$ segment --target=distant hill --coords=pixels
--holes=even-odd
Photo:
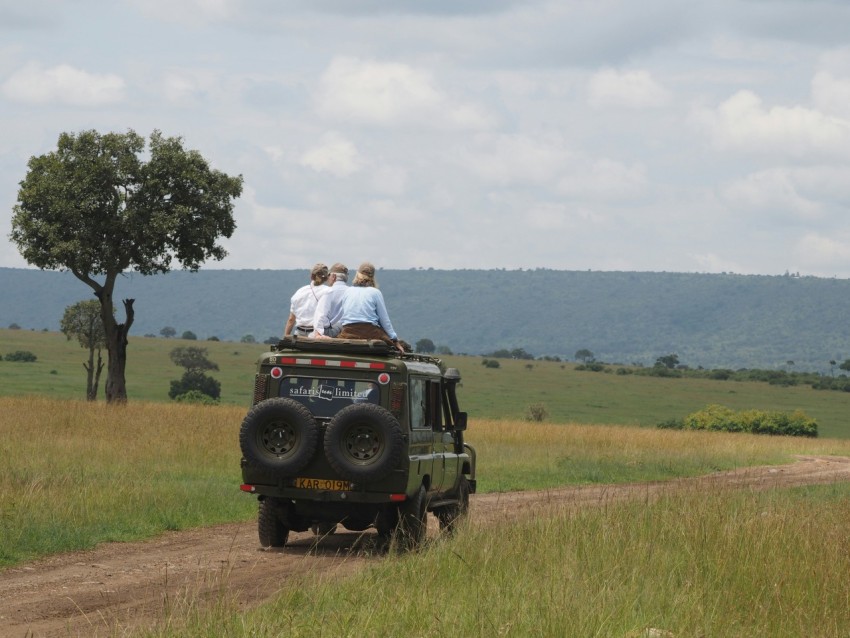
[[[412,343],[425,337],[458,353],[483,354],[500,349],[521,348],[536,356],[550,355],[572,360],[577,349],[590,349],[603,362],[652,364],[657,357],[676,352],[681,362],[692,367],[779,368],[793,360],[795,370],[828,370],[830,360],[850,359],[850,280],[787,276],[534,270],[416,270],[380,270],[377,278],[398,333]],[[135,298],[136,318],[130,335],[157,334],[166,326],[194,332],[200,340],[212,336],[235,341],[250,333],[259,341],[282,334],[291,294],[309,278],[303,270],[205,270],[194,273],[182,271],[147,277],[131,273],[117,282],[115,299]],[[91,290],[68,273],[0,268],[0,327],[16,323],[25,329],[58,330],[64,307],[91,296]]]

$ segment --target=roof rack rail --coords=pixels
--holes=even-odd
[[[328,352],[348,354],[366,354],[380,356],[389,356],[395,354],[399,354],[397,350],[385,342],[380,340],[350,339],[321,339],[292,336],[285,336],[278,343],[271,346],[272,351],[290,350]]]

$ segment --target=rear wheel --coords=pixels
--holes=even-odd
[[[427,530],[426,491],[424,486],[420,486],[415,495],[406,501],[399,507],[398,538],[403,549],[410,551],[417,549],[424,542]]]
[[[465,476],[461,476],[457,491],[458,502],[452,505],[442,507],[439,511],[435,512],[440,523],[441,529],[449,534],[453,533],[457,525],[465,518],[468,513],[470,494],[470,488],[468,480]]]
[[[265,498],[259,502],[258,533],[260,545],[265,548],[281,548],[285,546],[290,530],[287,520],[287,510],[284,504],[277,499],[271,498]]]

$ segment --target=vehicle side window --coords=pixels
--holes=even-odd
[[[431,429],[427,419],[427,389],[426,380],[421,378],[411,377],[409,381],[409,390],[410,424],[413,429]]]
[[[441,386],[439,381],[427,381],[427,392],[428,398],[426,420],[430,427],[434,430],[443,430],[443,424],[441,402]]]

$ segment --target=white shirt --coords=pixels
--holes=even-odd
[[[321,335],[325,335],[325,330],[331,326],[341,326],[343,311],[343,299],[347,290],[346,282],[337,280],[319,300],[312,322],[315,332]]]
[[[298,289],[293,295],[291,299],[290,311],[296,317],[295,326],[311,327],[318,301],[331,289],[324,285],[313,286],[311,283]]]

